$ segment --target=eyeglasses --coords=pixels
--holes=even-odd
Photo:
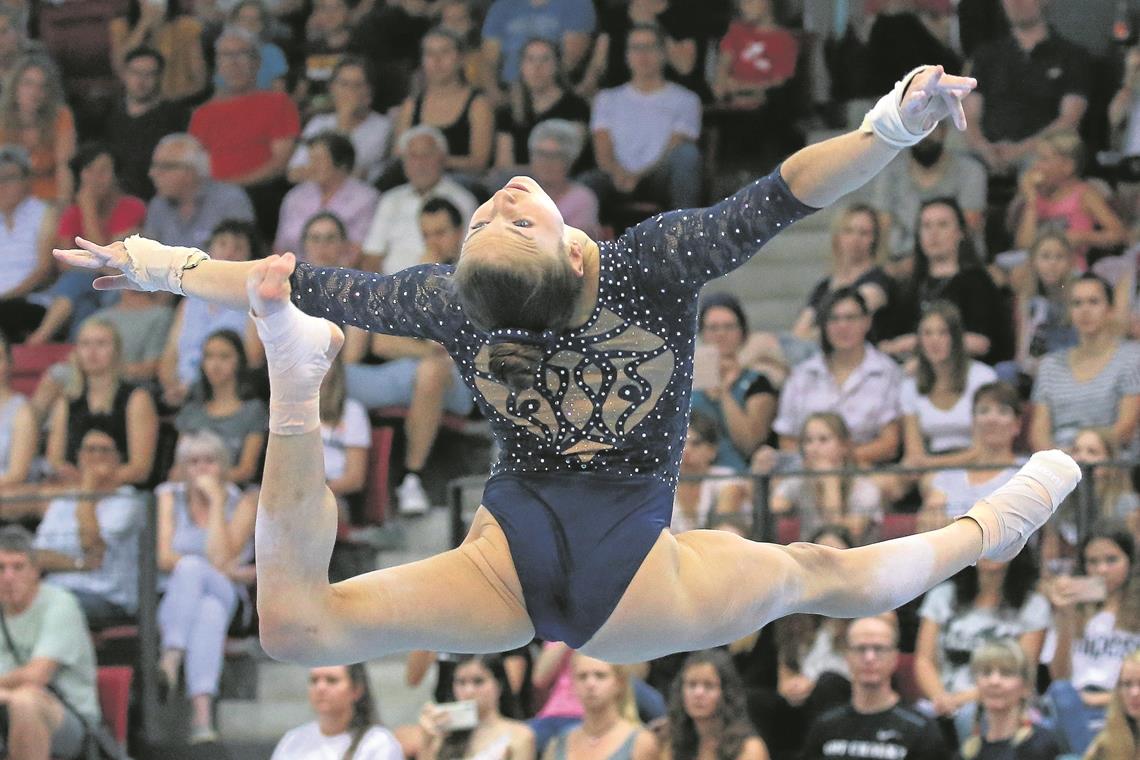
[[[180,169],[188,168],[188,165],[182,162],[172,161],[154,161],[151,166],[152,170],[157,171],[174,171]]]
[[[336,233],[328,233],[326,234],[309,234],[304,237],[305,243],[329,244],[341,242],[344,238],[340,235]]]
[[[887,645],[873,644],[848,646],[847,651],[857,657],[863,657],[868,654],[872,654],[877,658],[881,658],[894,651],[896,647]]]
[[[711,323],[706,323],[701,329],[702,332],[710,333],[729,332],[736,332],[741,330],[740,325],[736,323],[715,324]]]

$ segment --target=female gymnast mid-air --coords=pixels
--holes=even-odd
[[[54,252],[64,263],[118,272],[95,279],[96,288],[164,289],[252,312],[266,351],[271,386],[270,433],[256,526],[258,601],[263,646],[275,658],[316,665],[352,663],[411,648],[461,652],[503,651],[522,646],[537,635],[611,662],[635,661],[727,643],[791,612],[854,618],[895,608],[980,558],[1012,558],[1078,482],[1081,471],[1064,453],[1037,453],[1012,481],[943,529],[843,551],[805,543],[780,546],[749,541],[728,533],[698,530],[671,536],[668,527],[689,411],[697,304],[703,284],[740,266],[773,235],[858,187],[947,116],[964,129],[961,101],[977,82],[924,66],[912,72],[876,104],[857,131],[805,147],[774,171],[714,206],[663,213],[630,228],[616,240],[599,243],[566,224],[550,197],[529,177],[515,177],[474,213],[458,264],[416,266],[390,276],[297,263],[292,254],[243,263],[209,261],[203,252],[134,237],[104,247],[78,238],[79,249]],[[334,498],[325,485],[318,405],[318,387],[344,339],[339,324],[440,342],[453,358],[491,425],[501,449],[468,535],[460,547],[423,560],[329,584],[327,573],[338,521]]]

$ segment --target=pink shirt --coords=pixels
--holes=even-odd
[[[285,196],[282,202],[277,233],[273,246],[276,252],[290,251],[299,254],[302,246],[301,236],[307,220],[320,211],[330,211],[340,218],[345,225],[349,240],[357,245],[362,244],[374,216],[380,194],[371,186],[351,176],[346,181],[327,201],[322,203],[322,193],[316,182],[304,182],[292,188]]]
[[[107,234],[114,238],[120,237],[124,232],[141,229],[146,212],[146,205],[139,199],[133,196],[123,195],[119,200],[107,218],[103,221]],[[72,204],[61,215],[58,228],[58,236],[69,240],[82,233],[82,218],[78,205]]]
[[[1082,198],[1085,191],[1089,189],[1087,183],[1079,182],[1073,185],[1069,192],[1056,199],[1051,199],[1038,195],[1036,206],[1039,229],[1056,229],[1066,233],[1073,232],[1092,232],[1095,228],[1095,221],[1091,214],[1083,207]],[[1088,249],[1087,245],[1074,246],[1076,257],[1076,268],[1083,273],[1087,268],[1086,253]]]
[[[571,665],[574,652],[567,650],[557,676],[551,688],[545,703],[535,716],[539,718],[550,717],[580,717],[584,716],[584,710],[573,688],[573,675]],[[551,642],[547,642],[542,645],[546,649],[558,645]]]

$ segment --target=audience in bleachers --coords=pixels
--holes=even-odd
[[[748,482],[740,479],[723,477],[739,473],[731,467],[713,463],[717,458],[720,436],[724,434],[718,427],[716,420],[695,409],[691,414],[680,465],[681,480],[675,494],[670,529],[675,533],[709,527],[710,521],[720,515],[747,515],[750,510]]]
[[[305,25],[303,43],[300,51],[303,58],[293,95],[305,114],[327,110],[329,99],[329,85],[333,71],[340,58],[347,54],[352,34],[352,9],[349,0],[316,0],[312,5],[312,11]]]
[[[86,734],[85,723],[98,723],[101,713],[96,690],[96,665],[91,637],[84,623],[83,613],[73,595],[63,588],[40,582],[37,553],[30,534],[21,526],[0,527],[0,609],[5,620],[5,645],[0,647],[0,674],[6,685],[5,746],[11,758],[55,757],[70,760],[83,757]]]
[[[0,248],[3,252],[4,266],[0,268],[0,332],[9,343],[22,343],[41,321],[46,311],[45,298],[36,298],[34,292],[49,282],[54,273],[54,265],[50,251],[55,242],[59,216],[50,203],[34,196],[31,191],[31,168],[27,151],[17,145],[2,145],[0,151]]]
[[[53,402],[48,423],[45,457],[53,479],[65,484],[78,484],[80,475],[77,465],[77,457],[84,435],[93,427],[109,432],[124,455],[115,473],[116,484],[143,484],[150,478],[154,461],[158,422],[155,404],[148,391],[125,380],[123,376],[122,342],[117,329],[109,322],[88,319],[81,328],[71,358],[70,384],[66,387],[63,396]]]
[[[273,40],[272,34],[274,22],[266,5],[262,0],[243,0],[232,5],[229,11],[229,23],[246,30],[259,41],[260,64],[257,72],[256,87],[260,90],[285,91],[288,83],[289,65],[284,52]],[[215,88],[222,84],[216,75],[214,81]]]
[[[381,725],[364,664],[312,668],[309,673],[308,690],[309,701],[317,719],[288,731],[276,745],[271,760],[298,760],[321,757],[350,758],[357,760],[405,760],[400,745],[390,731]]]
[[[1038,566],[1031,548],[1025,548],[1008,563],[981,559],[927,593],[918,612],[920,621],[914,656],[914,676],[924,699],[923,708],[942,720],[944,732],[954,747],[972,734],[978,693],[970,668],[970,654],[984,641],[995,638],[1012,638],[1019,642],[1029,662],[1037,662],[1050,621],[1050,607],[1046,598],[1034,590],[1038,579]]]
[[[422,263],[441,264],[456,264],[460,255],[462,243],[466,235],[466,225],[461,213],[451,202],[443,198],[430,198],[422,205],[419,216],[419,228],[425,245]]]
[[[46,53],[34,52],[21,57],[15,64],[0,94],[0,143],[21,145],[28,153],[31,194],[39,199],[62,207],[70,202],[76,188],[68,165],[76,150],[77,134],[73,113],[66,102],[63,83],[57,65]]]
[[[610,664],[576,652],[571,662],[574,690],[583,708],[582,723],[564,730],[549,742],[544,752],[544,760],[590,760],[597,757],[604,757],[616,760],[653,760],[661,749],[653,733],[642,727],[638,714],[631,674],[628,666]]]
[[[713,91],[718,100],[736,108],[749,109],[766,105],[768,92],[783,85],[795,75],[800,44],[795,35],[777,23],[774,0],[736,0],[737,13],[720,42]]]
[[[274,253],[297,251],[301,243],[301,229],[307,220],[320,211],[332,211],[345,225],[350,240],[358,249],[362,244],[376,211],[379,194],[373,187],[354,176],[355,150],[350,139],[336,132],[327,131],[307,139],[308,157],[305,181],[299,183],[286,193],[281,204],[276,237],[273,244]]]
[[[147,0],[129,0],[123,6],[125,12],[111,19],[108,27],[111,61],[117,73],[123,77],[129,64],[129,54],[137,48],[146,47],[156,50],[163,56],[165,64],[161,69],[160,92],[165,100],[173,102],[189,99],[200,94],[207,86],[208,72],[203,46],[201,23],[182,6],[189,5],[179,0],[157,3]]]
[[[820,352],[796,366],[781,391],[779,409],[771,428],[779,435],[781,450],[795,451],[799,444],[798,438],[810,414],[822,411],[836,412],[845,420],[854,444],[854,460],[862,466],[893,460],[897,456],[901,437],[901,417],[899,405],[902,373],[895,362],[866,342],[871,326],[871,311],[861,293],[855,287],[847,286],[834,291],[819,305],[818,320],[821,325]]]
[[[206,430],[180,436],[175,458],[174,478],[155,489],[158,513],[157,565],[164,575],[164,592],[157,615],[162,649],[160,664],[163,692],[168,696],[178,683],[179,672],[184,672],[184,684],[193,706],[190,740],[193,744],[217,740],[212,709],[221,673],[226,635],[239,604],[249,605],[249,586],[253,581],[253,533],[258,494],[254,491],[243,492],[225,476],[231,463],[226,445],[220,437]]]
[[[599,200],[590,188],[571,177],[571,172],[586,147],[586,134],[581,124],[563,119],[550,119],[539,123],[530,131],[528,142],[529,166],[519,167],[520,172],[531,175],[547,191],[555,202],[566,224],[581,230],[591,236],[601,236]]]
[[[1085,756],[1089,760],[1111,760],[1135,756],[1140,742],[1136,727],[1140,719],[1140,648],[1129,653],[1122,664],[1116,688],[1113,689],[1104,729],[1097,735]]]
[[[1096,523],[1082,542],[1077,556],[1076,577],[1060,576],[1053,578],[1045,588],[1053,608],[1055,638],[1049,668],[1052,681],[1045,695],[1052,705],[1058,729],[1072,752],[1083,753],[1104,724],[1106,711],[1125,655],[1140,647],[1140,591],[1134,583],[1136,575],[1135,537],[1122,523],[1110,520]]]
[[[39,432],[34,411],[26,397],[11,388],[13,361],[11,345],[0,335],[0,494],[8,487],[21,485],[28,481],[39,444]]]
[[[466,224],[476,208],[476,200],[470,192],[443,172],[448,148],[446,138],[438,128],[428,125],[419,125],[401,133],[397,143],[397,151],[407,183],[391,189],[381,195],[373,220],[364,241],[362,267],[374,271],[390,274],[418,263],[425,247],[418,228],[418,215],[423,202],[432,197],[444,197],[459,209]]]
[[[671,760],[693,760],[709,756],[731,760],[768,760],[769,755],[763,740],[757,735],[748,715],[745,689],[728,653],[719,649],[708,649],[688,655],[671,687],[668,704],[667,741],[662,748],[661,757]]]
[[[228,328],[211,332],[203,342],[198,376],[186,402],[178,412],[173,424],[180,435],[207,429],[219,436],[225,443],[230,464],[225,473],[225,479],[238,484],[248,484],[257,475],[265,444],[268,421],[268,410],[263,400],[254,396],[251,386],[248,362],[241,336]]]
[[[350,138],[355,151],[354,176],[370,183],[375,182],[380,176],[388,150],[392,127],[390,118],[373,110],[373,88],[369,80],[367,66],[362,58],[350,55],[341,57],[333,69],[329,87],[332,110],[314,116],[306,123],[299,142],[288,165],[289,181],[299,182],[309,179],[310,160],[307,140],[327,131],[335,131]]]
[[[347,508],[346,499],[360,493],[365,486],[368,467],[368,455],[371,444],[371,426],[366,408],[356,399],[348,397],[343,359],[338,355],[321,385],[321,398],[320,413],[325,473],[328,488],[337,499],[344,515]]]
[[[1125,468],[1104,466],[1104,462],[1117,462],[1120,458],[1120,450],[1109,428],[1101,427],[1082,428],[1074,439],[1070,453],[1079,464],[1093,466],[1091,470],[1094,480],[1094,505],[1096,510],[1089,518],[1108,518],[1128,521],[1135,535],[1140,538],[1137,521],[1140,517],[1140,498],[1133,487],[1129,471]]]
[[[573,661],[575,654],[564,642],[542,642],[540,654],[535,661],[532,676],[532,685],[538,692],[547,695],[528,723],[534,733],[537,753],[544,756],[545,749],[550,740],[567,729],[581,723],[584,709],[574,687]]]
[[[1122,340],[1110,320],[1114,298],[1112,286],[1098,276],[1087,273],[1069,286],[1069,316],[1078,338],[1075,346],[1046,354],[1040,364],[1032,395],[1034,410],[1030,432],[1030,445],[1035,450],[1070,446],[1079,429],[1089,426],[1104,426],[1112,429],[1117,443],[1123,451],[1134,454],[1140,417],[1140,344]]]

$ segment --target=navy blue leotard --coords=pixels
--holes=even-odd
[[[669,522],[689,411],[698,299],[703,284],[741,265],[774,235],[814,210],[795,199],[777,170],[712,207],[663,213],[634,226],[614,241],[601,242],[598,301],[587,323],[565,331],[546,351],[537,387],[514,395],[488,372],[488,336],[467,321],[450,286],[452,265],[422,265],[389,276],[299,264],[292,278],[293,300],[304,312],[371,331],[441,342],[457,364],[502,447],[486,486],[482,502],[503,528],[537,635],[580,648],[609,617],[643,560]]]

